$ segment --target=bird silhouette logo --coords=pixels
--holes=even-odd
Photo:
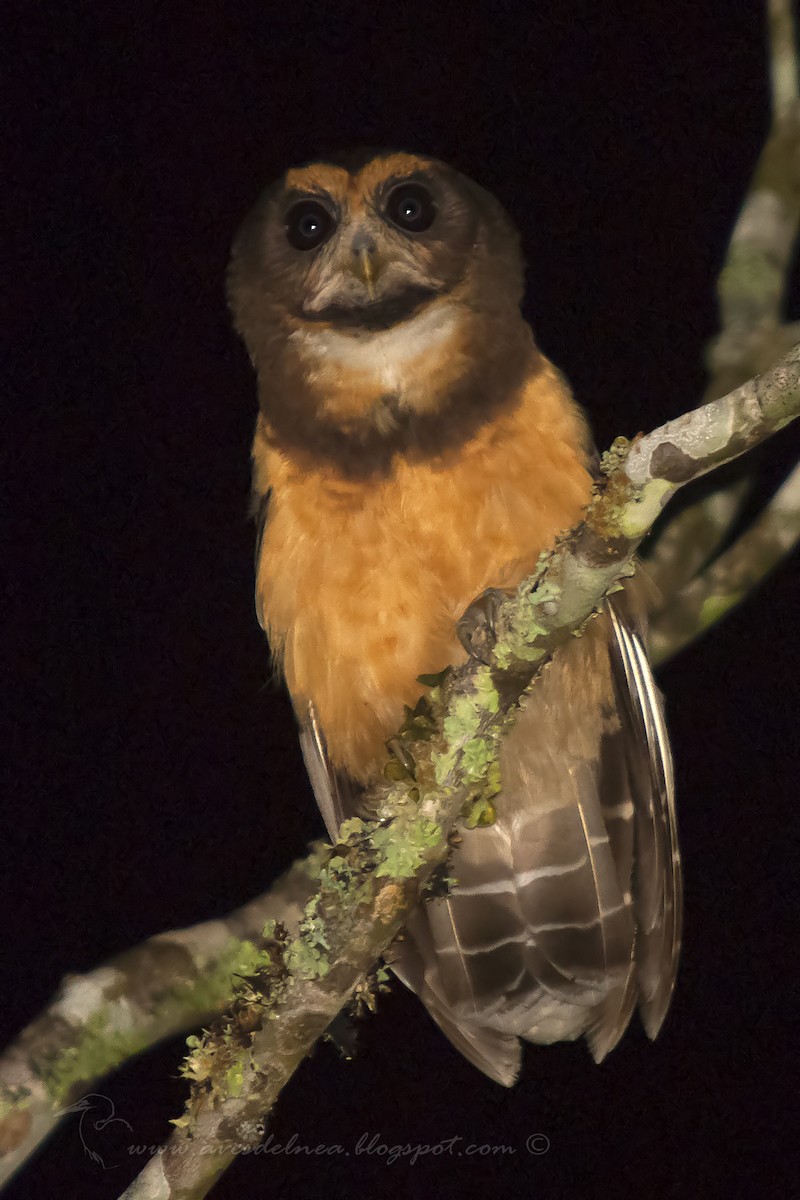
[[[60,1117],[74,1113],[80,1114],[78,1125],[79,1136],[85,1153],[93,1163],[104,1170],[112,1169],[118,1164],[108,1164],[94,1146],[98,1139],[96,1135],[102,1134],[111,1124],[123,1124],[128,1131],[133,1131],[129,1122],[116,1114],[115,1105],[109,1097],[101,1094],[92,1093],[83,1097],[57,1114]]]

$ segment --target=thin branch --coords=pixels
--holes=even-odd
[[[787,336],[780,317],[800,219],[800,104],[797,80],[797,56],[790,0],[769,0],[770,66],[772,85],[772,125],[728,246],[725,263],[717,284],[721,331],[709,351],[710,381],[705,399],[724,394],[749,377],[762,372],[786,350]]]
[[[157,935],[90,972],[66,978],[52,1002],[0,1057],[0,1187],[4,1185],[59,1122],[62,1110],[120,1064],[166,1038],[198,1027],[219,1014],[229,1004],[236,975],[249,973],[263,943],[262,931],[267,920],[278,918],[289,928],[297,929],[312,887],[309,871],[320,851],[320,843],[307,861],[295,863],[266,893],[224,918]]]
[[[710,562],[724,541],[739,512],[747,491],[747,481],[741,480],[716,491],[688,507],[671,519],[659,536],[644,549],[646,573],[653,585],[654,597],[649,607],[651,624],[663,610],[669,610],[672,598]]]
[[[717,285],[722,329],[709,351],[710,379],[705,399],[721,395],[748,378],[769,368],[800,340],[800,322],[785,323],[784,302],[800,219],[800,109],[796,47],[791,0],[769,0],[770,72],[772,87],[772,126],[732,234]],[[692,611],[691,600],[677,602],[674,614],[670,599],[711,556],[724,539],[738,511],[733,490],[703,500],[673,521],[652,550],[648,566],[658,593],[651,615],[651,646],[657,647],[660,662],[712,627],[727,609],[712,602],[730,569],[749,591],[761,580],[757,569],[771,570],[772,557],[764,548],[774,543],[768,517],[746,538],[718,572],[713,562],[696,582],[689,596],[705,596],[709,603],[696,609],[697,620],[702,622],[693,631],[686,625]],[[744,559],[747,553],[754,554],[751,568]],[[739,590],[736,603],[745,597]]]
[[[327,862],[319,869],[319,890],[307,906],[298,938],[292,939],[278,926],[255,977],[238,995],[229,1014],[195,1048],[184,1070],[194,1082],[187,1108],[162,1153],[152,1158],[124,1195],[130,1200],[191,1200],[205,1195],[238,1153],[254,1150],[263,1134],[263,1120],[288,1079],[400,929],[435,867],[447,859],[449,830],[466,805],[495,791],[496,750],[509,714],[538,668],[570,634],[578,631],[616,582],[632,570],[631,559],[665,503],[682,485],[746,451],[800,413],[800,350],[799,346],[766,375],[630,444],[619,441],[604,458],[605,482],[588,509],[584,523],[541,561],[538,571],[499,609],[499,636],[487,666],[470,660],[433,691],[431,740],[415,743],[416,779],[378,787],[368,796],[378,820],[346,822]]]
[[[653,433],[634,441],[625,461],[625,473],[634,486],[644,490],[639,503],[645,503],[647,494],[654,496],[667,484],[672,490],[737,457],[792,421],[796,416],[798,378],[800,374],[800,345],[796,345],[772,368],[726,395],[667,423]]]
[[[745,533],[700,576],[692,581],[670,600],[663,613],[650,623],[650,650],[653,663],[660,664],[672,657],[738,605],[800,541],[800,465],[792,472],[761,515]]]
[[[773,111],[777,120],[783,119],[798,101],[798,77],[792,0],[769,0],[770,71]]]

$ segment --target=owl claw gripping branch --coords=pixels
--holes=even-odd
[[[488,655],[496,640],[497,630],[497,615],[501,604],[511,594],[512,589],[489,588],[472,602],[461,617],[456,626],[458,637],[463,647],[471,657],[489,666]]]
[[[561,532],[576,525],[591,494],[591,445],[586,424],[560,375],[540,353],[519,309],[524,274],[517,233],[498,201],[453,169],[435,160],[389,152],[347,163],[325,161],[290,170],[261,197],[236,238],[229,273],[230,308],[257,371],[260,409],[253,448],[253,497],[260,521],[256,591],[258,613],[293,700],[308,773],[330,837],[358,807],[360,792],[383,770],[387,743],[424,691],[418,678],[485,652],[493,636],[493,598],[518,585]],[[487,1075],[509,1086],[520,1070],[520,1038],[542,1043],[585,1036],[598,1061],[617,1043],[637,1006],[651,1038],[661,1027],[673,991],[681,934],[681,884],[670,756],[660,702],[644,649],[643,621],[635,579],[578,638],[562,645],[526,700],[500,751],[501,788],[492,825],[460,829],[451,869],[455,884],[447,895],[419,906],[393,951],[392,969],[416,992],[453,1044]],[[414,773],[401,744],[396,768]]]

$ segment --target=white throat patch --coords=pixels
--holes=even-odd
[[[419,314],[387,330],[345,332],[329,329],[297,331],[290,336],[301,344],[305,355],[317,369],[330,365],[370,375],[386,390],[399,393],[404,391],[404,382],[412,373],[415,360],[449,340],[457,326],[456,306],[445,303],[426,308]]]

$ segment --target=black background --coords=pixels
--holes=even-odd
[[[9,683],[11,778],[7,815],[3,1033],[9,1038],[47,1002],[65,972],[86,970],[150,934],[223,914],[258,892],[322,830],[302,769],[287,699],[269,681],[267,651],[252,610],[252,530],[245,518],[255,389],[246,355],[230,331],[221,285],[231,234],[260,187],[292,163],[353,143],[388,144],[439,155],[495,191],[520,224],[530,265],[527,310],[543,349],[566,371],[591,415],[599,445],[657,424],[694,404],[703,389],[703,348],[717,327],[712,284],[769,120],[764,23],[760,3],[430,5],[423,13],[404,6],[213,3],[18,7],[10,129],[14,240],[5,294],[11,353],[8,439],[13,501]],[[659,1042],[650,1046],[637,1025],[599,1069],[582,1045],[527,1049],[522,1082],[506,1092],[463,1062],[399,985],[363,1027],[361,1056],[344,1064],[329,1045],[318,1048],[287,1087],[269,1127],[279,1142],[340,1144],[351,1153],[322,1158],[284,1154],[236,1163],[214,1196],[463,1196],[714,1195],[787,1193],[793,949],[788,929],[797,895],[789,841],[797,765],[793,563],[712,634],[663,670],[677,764],[687,885],[685,953],[674,1007]],[[8,1195],[115,1197],[136,1169],[116,1133],[100,1145],[108,1170],[88,1161],[71,1117]],[[102,1084],[140,1143],[161,1143],[182,1106],[178,1039]],[[749,459],[758,479],[751,512],[788,471],[797,448],[788,432]],[[365,1131],[392,1145],[462,1137],[453,1154],[394,1162],[354,1150]],[[484,1159],[462,1154],[467,1143],[506,1144],[516,1152]],[[527,1134],[546,1134],[551,1149],[538,1157],[524,1149]]]

